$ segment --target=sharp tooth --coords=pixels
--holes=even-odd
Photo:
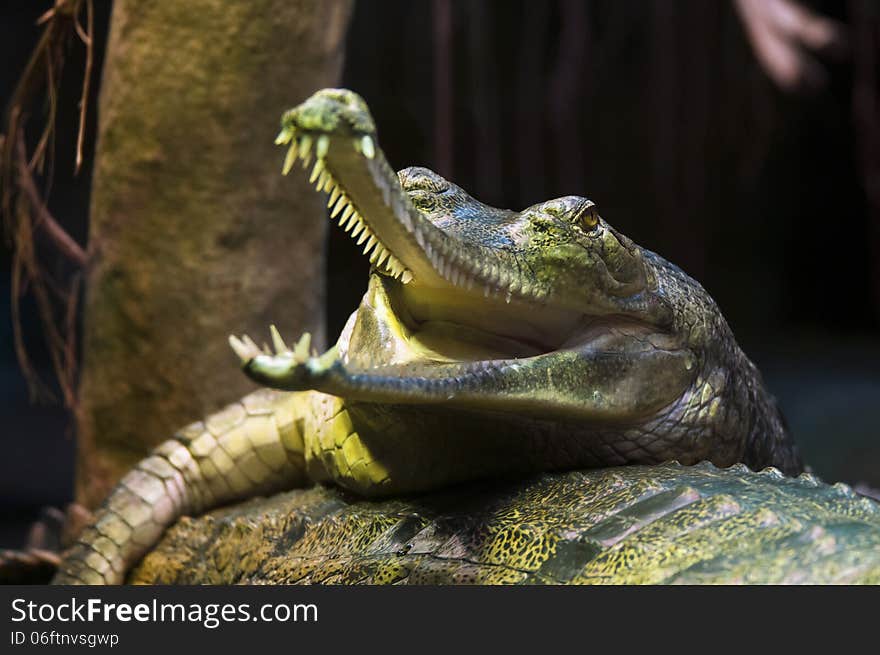
[[[359,235],[366,225],[360,222],[356,222],[356,226],[351,235],[353,239]],[[349,224],[345,231],[351,230],[351,224]]]
[[[275,325],[270,325],[270,332],[273,343],[276,353],[280,353],[287,352],[289,349],[285,342],[283,340],[280,334]]]
[[[283,127],[275,139],[275,145],[281,145],[289,143],[293,137],[295,133],[295,129],[288,127]]]
[[[341,192],[338,186],[334,186],[329,198],[327,206],[329,208],[334,204],[339,197]]]
[[[377,261],[380,254],[380,248],[376,248],[369,258],[370,263],[376,265],[377,265]]]
[[[303,170],[307,170],[309,165],[311,161],[311,155],[301,154]]]
[[[311,334],[306,331],[295,345],[293,352],[295,361],[302,363],[306,362],[308,360],[311,343]]]
[[[376,246],[378,242],[374,236],[370,236],[368,241],[364,249],[363,254],[366,255],[372,248]]]
[[[350,215],[354,212],[354,206],[351,204],[349,204],[344,208],[341,220],[345,220]]]
[[[250,349],[252,356],[259,354],[260,350],[259,346],[247,335],[243,335],[242,341],[246,347]]]
[[[346,196],[340,195],[331,213],[331,218],[334,218],[344,207],[348,206],[348,202]]]
[[[375,156],[375,149],[374,144],[372,138],[368,135],[364,135],[361,140],[361,148],[364,155],[367,159],[373,159]]]
[[[451,281],[454,286],[459,286],[459,282],[461,273],[456,267],[451,270]]]
[[[317,158],[322,159],[326,156],[329,150],[330,142],[329,136],[325,135],[321,135],[317,140],[316,147],[316,154]]]
[[[230,346],[243,363],[250,360],[253,356],[249,348],[240,340],[235,335],[229,335],[228,341]]]
[[[315,162],[312,172],[309,178],[309,183],[314,183],[324,171],[324,164],[323,160],[319,158]]]
[[[411,272],[409,270],[405,270],[402,274],[400,278],[403,284],[407,284],[412,281],[413,277]]]
[[[390,253],[383,248],[381,253],[376,262],[377,267],[381,267],[389,257]]]
[[[319,191],[329,191],[331,187],[332,183],[332,179],[329,174],[325,169],[320,175],[318,181],[318,187],[317,187]]]
[[[312,138],[307,134],[302,137],[300,144],[303,159],[310,157],[312,142]]]
[[[364,230],[360,237],[357,241],[357,245],[361,245],[364,241],[370,237],[370,233],[368,229],[364,229]]]
[[[286,154],[282,170],[282,174],[287,175],[295,162],[298,153],[297,144],[295,139],[291,144]]]
[[[447,280],[451,280],[453,271],[453,265],[451,261],[446,261],[444,271],[444,276]]]

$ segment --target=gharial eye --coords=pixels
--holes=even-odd
[[[599,218],[596,205],[590,201],[587,201],[581,209],[577,213],[574,218],[574,222],[582,227],[585,231],[591,231],[597,227],[599,222]]]

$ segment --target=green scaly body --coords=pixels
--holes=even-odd
[[[331,215],[365,247],[373,267],[367,292],[333,348],[320,356],[310,351],[307,334],[291,349],[272,328],[273,352],[261,350],[248,338],[230,338],[248,376],[279,391],[263,390],[180,432],[127,474],[61,564],[56,583],[117,583],[179,517],[256,496],[326,482],[345,492],[319,488],[274,499],[269,510],[231,510],[209,519],[236,531],[210,530],[213,538],[194,549],[181,541],[191,523],[179,524],[133,576],[141,581],[417,581],[456,582],[876,581],[880,532],[877,506],[842,487],[828,487],[801,473],[801,460],[773,400],[707,292],[681,270],[626,238],[599,217],[592,202],[575,195],[548,201],[519,212],[488,207],[428,169],[410,168],[394,174],[377,144],[375,128],[364,101],[347,90],[323,90],[284,116],[278,142],[290,145],[284,173],[298,160],[317,159],[310,179],[330,195]],[[257,524],[261,540],[269,533],[286,546],[258,563],[242,554],[259,546],[246,535]],[[440,491],[464,482],[520,479],[468,491]],[[201,557],[224,564],[213,572],[195,564]]]
[[[156,584],[305,584],[551,584],[880,583],[880,506],[841,485],[822,485],[808,475],[787,479],[774,469],[754,474],[741,464],[724,470],[705,463],[689,467],[673,464],[622,467],[544,475],[519,482],[468,485],[425,495],[378,501],[359,500],[332,487],[319,486],[278,495],[266,502],[244,504],[178,523],[132,573],[132,582]]]

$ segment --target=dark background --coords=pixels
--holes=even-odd
[[[366,97],[378,125],[381,144],[393,166],[426,165],[449,177],[485,203],[517,209],[559,195],[584,194],[597,202],[603,217],[639,243],[680,265],[709,290],[778,398],[809,463],[822,478],[880,486],[880,212],[867,201],[865,190],[866,127],[854,120],[854,69],[865,53],[855,49],[841,62],[824,61],[829,82],[815,94],[784,94],[769,81],[756,60],[730,3],[695,0],[641,2],[473,0],[443,3],[385,0],[357,3],[350,30],[343,84]],[[5,456],[0,458],[0,547],[20,546],[25,528],[43,505],[64,505],[72,496],[74,442],[68,413],[57,404],[32,404],[14,355],[8,291],[0,291],[0,427]],[[72,176],[77,104],[84,61],[82,47],[70,49],[61,95],[55,179],[49,201],[50,210],[80,243],[86,243],[90,152],[96,112],[90,112],[85,171]],[[40,33],[34,22],[51,2],[7,2],[0,12],[0,97],[6,103]],[[342,232],[332,229],[328,249],[328,335],[337,333],[366,286],[367,263]],[[25,300],[22,319],[28,342],[43,376],[52,379],[34,307]],[[96,5],[96,88],[110,3],[99,1]],[[855,1],[810,4],[851,26]],[[9,290],[10,253],[0,250],[0,288]]]

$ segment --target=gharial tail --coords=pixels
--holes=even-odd
[[[158,540],[164,530],[182,515],[203,512],[211,508],[250,496],[271,493],[303,485],[307,482],[301,424],[302,404],[309,402],[309,393],[284,393],[264,389],[253,393],[204,420],[188,426],[160,445],[121,480],[95,514],[95,521],[84,530],[61,562],[52,584],[118,584],[123,582],[126,573]]]

